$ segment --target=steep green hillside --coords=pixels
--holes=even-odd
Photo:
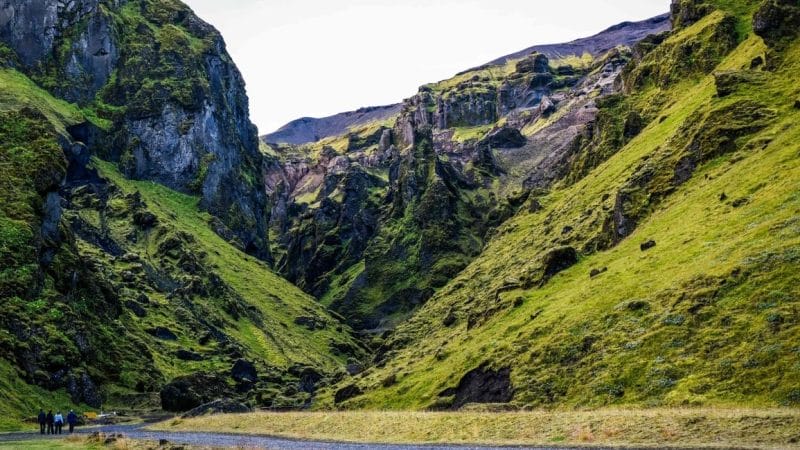
[[[318,405],[352,408],[451,408],[470,402],[510,403],[521,406],[634,404],[638,405],[721,404],[796,405],[800,402],[800,328],[797,302],[800,297],[800,230],[797,217],[800,212],[800,85],[796,84],[800,61],[800,42],[796,41],[798,7],[791,2],[768,0],[756,16],[772,18],[768,25],[756,23],[756,32],[767,30],[781,38],[767,44],[749,31],[756,2],[676,2],[673,13],[681,27],[647,49],[638,48],[636,58],[623,75],[627,102],[649,122],[641,132],[580,179],[558,182],[497,231],[480,256],[391,335],[378,354],[374,367],[326,392]]]
[[[54,98],[16,70],[0,69],[0,208],[0,343],[2,428],[14,428],[40,406],[65,409],[74,403],[92,407],[187,409],[220,396],[236,397],[256,405],[284,407],[304,405],[323,378],[340,375],[349,359],[359,358],[364,351],[349,335],[349,329],[327,313],[315,300],[273,273],[265,263],[243,253],[215,233],[219,220],[199,209],[200,198],[181,194],[153,182],[126,180],[112,163],[89,161],[89,149],[67,133],[92,126],[75,106]]]
[[[571,148],[597,147],[592,136],[595,116],[609,128],[596,135],[608,148],[638,133],[642,116],[619,97],[615,82],[632,53],[622,46],[597,57],[575,55],[552,61],[540,53],[466,71],[451,79],[424,85],[415,96],[405,100],[396,118],[353,126],[348,133],[301,146],[274,145],[267,151],[266,184],[271,206],[270,229],[271,252],[276,258],[276,270],[346,318],[353,327],[377,336],[402,322],[479,255],[496,228],[523,207],[531,193],[568,174],[568,165],[576,166],[572,173],[590,170],[599,159],[597,149],[592,157],[572,156]]]

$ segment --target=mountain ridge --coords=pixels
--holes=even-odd
[[[664,14],[646,20],[634,22],[626,21],[608,28],[592,36],[560,44],[535,45],[493,60],[488,63],[457,73],[456,76],[490,66],[504,65],[509,60],[521,58],[533,52],[545,54],[549,59],[557,59],[569,56],[581,57],[586,53],[597,56],[610,50],[617,45],[631,46],[648,35],[666,31],[670,25],[670,14]],[[346,132],[348,128],[360,125],[370,121],[387,119],[399,111],[400,104],[361,108],[357,110],[337,114],[322,118],[301,118],[291,121],[274,132],[261,136],[263,142],[275,144],[286,143],[295,145],[314,142]],[[368,114],[376,110],[381,112],[378,114]]]

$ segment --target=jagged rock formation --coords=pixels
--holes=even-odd
[[[405,100],[394,120],[365,123],[341,135],[303,146],[272,145],[273,158],[265,166],[266,189],[272,204],[270,222],[276,266],[289,279],[330,306],[358,328],[381,331],[400,323],[479,255],[495,228],[525,205],[531,191],[544,189],[573,173],[580,165],[585,172],[599,162],[580,157],[581,148],[593,142],[593,126],[621,130],[618,137],[602,137],[613,141],[610,147],[635,136],[641,126],[632,110],[623,125],[618,113],[625,109],[610,99],[622,89],[621,75],[633,52],[620,46],[589,62],[555,63],[539,52],[495,66],[483,67],[441,82],[422,86],[417,95]],[[606,123],[594,125],[604,116]]]
[[[249,121],[247,100],[241,75],[233,64],[217,31],[194,15],[188,7],[177,2],[80,0],[65,2],[54,0],[21,1],[7,0],[0,4],[0,38],[20,58],[20,69],[57,96],[84,106],[94,107],[104,123],[104,131],[93,135],[99,141],[90,143],[104,149],[102,156],[120,163],[125,173],[134,178],[152,180],[180,191],[202,194],[202,206],[221,219],[244,250],[267,259],[265,201],[256,170],[260,160],[255,128]]]

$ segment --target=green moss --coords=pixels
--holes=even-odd
[[[196,178],[189,186],[192,191],[196,192],[200,192],[205,182],[209,167],[216,159],[215,155],[211,153],[207,153],[201,158],[199,167]]]
[[[341,386],[354,383],[366,393],[337,407],[384,409],[422,409],[441,402],[439,392],[457,385],[466,372],[483,364],[511,368],[515,406],[578,407],[609,405],[795,405],[798,397],[800,354],[792,343],[800,339],[797,317],[800,230],[796,218],[800,200],[796,187],[800,175],[798,111],[791,105],[798,89],[795,82],[800,43],[787,50],[783,65],[756,88],[745,84],[728,97],[717,98],[712,70],[746,70],[765,45],[751,36],[707,72],[652,91],[636,89],[635,105],[654,95],[665,97],[647,112],[656,118],[618,151],[573,184],[561,183],[539,199],[543,210],[521,213],[499,228],[480,256],[422,307],[408,322],[399,326],[384,346],[390,357],[356,379],[345,379]],[[607,250],[597,251],[596,242],[615,206],[615,195],[636,178],[647,181],[636,198],[650,205],[629,235]],[[542,285],[528,286],[523,280],[540,269],[546,247],[569,245],[581,251],[579,262]],[[688,154],[696,157],[693,173],[676,183],[676,162]],[[331,406],[333,388],[320,396],[318,407]],[[399,372],[395,385],[385,386],[382,380]],[[658,244],[645,252],[639,244],[651,239]],[[706,26],[701,22],[690,34]],[[723,16],[712,14],[707,22]]]
[[[719,11],[715,11],[687,28],[681,29],[666,39],[664,43],[646,55],[642,60],[628,66],[623,73],[626,92],[641,90],[650,86],[668,87],[682,81],[707,74],[739,43],[742,38],[737,31],[738,18]]]
[[[331,355],[329,345],[332,340],[341,340],[353,343],[344,327],[339,331],[330,327],[312,334],[294,323],[295,318],[311,313],[323,317],[327,316],[324,310],[310,297],[275,274],[264,263],[241,252],[220,238],[209,226],[210,215],[199,211],[199,198],[178,193],[151,182],[139,182],[126,180],[111,164],[96,159],[95,163],[102,173],[127,193],[139,192],[152,211],[158,215],[160,222],[193,237],[192,249],[207,255],[207,264],[251,307],[256,308],[264,323],[259,325],[242,316],[227,332],[245,344],[252,356],[266,361],[273,366],[287,368],[293,364],[307,364],[332,373],[344,364],[345,358]],[[158,242],[148,242],[148,252],[157,252]]]

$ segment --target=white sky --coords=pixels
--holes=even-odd
[[[448,78],[460,71],[536,44],[560,43],[591,35],[619,22],[645,19],[668,11],[670,0],[280,0],[184,0],[204,19],[222,32],[229,50],[246,80],[252,120],[263,134],[273,131],[287,122],[303,116],[320,117],[368,106],[396,103],[414,94],[422,84]]]

